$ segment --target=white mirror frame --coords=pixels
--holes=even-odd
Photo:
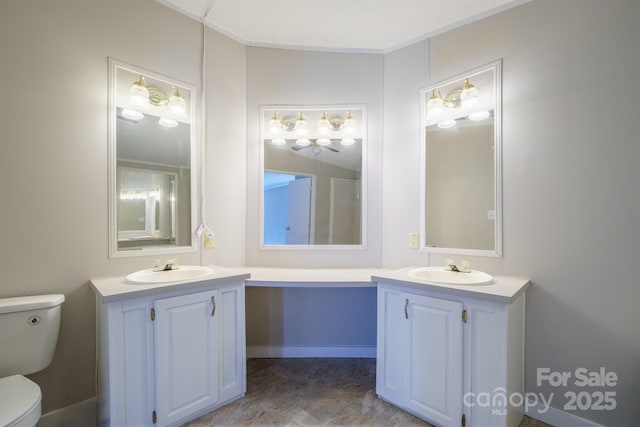
[[[199,166],[197,159],[197,153],[199,149],[197,141],[197,131],[196,92],[195,87],[188,83],[136,66],[108,57],[108,181],[109,235],[109,258],[116,258],[175,254],[184,253],[196,253],[198,238],[194,231],[197,224],[197,201],[198,189],[196,177],[198,176]],[[117,69],[123,69],[130,72],[144,75],[171,85],[175,85],[190,90],[189,107],[191,112],[190,127],[190,196],[191,242],[190,246],[143,247],[133,250],[118,250],[117,212],[117,190],[116,186],[117,172],[116,109],[117,75]]]
[[[363,104],[335,104],[331,105],[260,105],[259,160],[260,164],[259,177],[259,205],[260,209],[259,216],[259,250],[266,250],[351,250],[357,249],[362,250],[367,249],[367,232],[368,228],[367,221],[368,191],[367,166],[368,162],[367,153],[367,128],[367,106]],[[361,190],[361,243],[356,245],[314,244],[264,245],[264,175],[265,171],[264,164],[265,157],[264,144],[265,139],[269,139],[264,131],[266,127],[265,118],[265,110],[272,110],[297,112],[331,110],[338,109],[345,111],[356,110],[361,112],[362,118],[359,124],[362,141]]]
[[[432,84],[420,90],[420,182],[420,246],[422,252],[475,256],[502,257],[502,133],[502,60],[498,60],[485,65],[457,75],[448,79]],[[427,245],[426,226],[426,116],[426,99],[433,89],[449,85],[457,81],[461,81],[470,76],[483,72],[489,70],[494,70],[495,101],[494,118],[494,206],[496,215],[494,226],[494,250],[436,247]]]

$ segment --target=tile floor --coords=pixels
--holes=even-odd
[[[422,426],[427,427],[431,425],[379,399],[375,393],[375,359],[249,359],[247,365],[247,395],[214,412],[203,416],[185,425],[191,427],[234,426],[372,426]],[[549,427],[545,423],[525,417],[519,427]]]

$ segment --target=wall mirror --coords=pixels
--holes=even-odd
[[[110,217],[109,224],[110,256],[115,257],[187,252],[196,251],[191,229],[195,223],[195,208],[192,193],[194,178],[195,153],[194,88],[188,84],[133,66],[109,58],[109,203]]]
[[[261,203],[260,247],[265,248],[291,248],[293,244],[303,248],[365,247],[364,235],[366,216],[364,211],[366,191],[366,182],[363,168],[366,151],[366,112],[363,106],[350,105],[346,106],[271,106],[261,108],[261,169],[260,173]]]
[[[501,61],[497,61],[421,90],[421,244],[423,251],[486,256],[502,256],[501,129]]]

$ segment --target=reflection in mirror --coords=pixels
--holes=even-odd
[[[422,149],[422,233],[422,246],[428,251],[477,255],[500,256],[502,251],[501,234],[501,82],[500,73],[501,62],[498,61],[428,88],[421,91],[423,144]]]
[[[112,257],[183,252],[189,252],[194,250],[191,236],[194,210],[192,206],[192,166],[194,162],[194,133],[192,96],[193,88],[187,85],[110,59],[110,109],[109,114],[110,174],[110,253]]]
[[[281,245],[320,245],[325,248],[334,245],[352,245],[363,247],[364,243],[362,233],[364,218],[362,210],[363,179],[363,154],[365,127],[365,112],[363,107],[270,107],[262,109],[262,214],[261,246],[277,247]]]

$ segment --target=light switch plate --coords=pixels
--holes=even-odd
[[[215,234],[211,232],[207,233],[206,232],[204,238],[205,240],[205,249],[210,249],[214,248],[215,244]]]
[[[419,233],[410,233],[409,236],[409,248],[412,249],[418,249],[419,247]]]

